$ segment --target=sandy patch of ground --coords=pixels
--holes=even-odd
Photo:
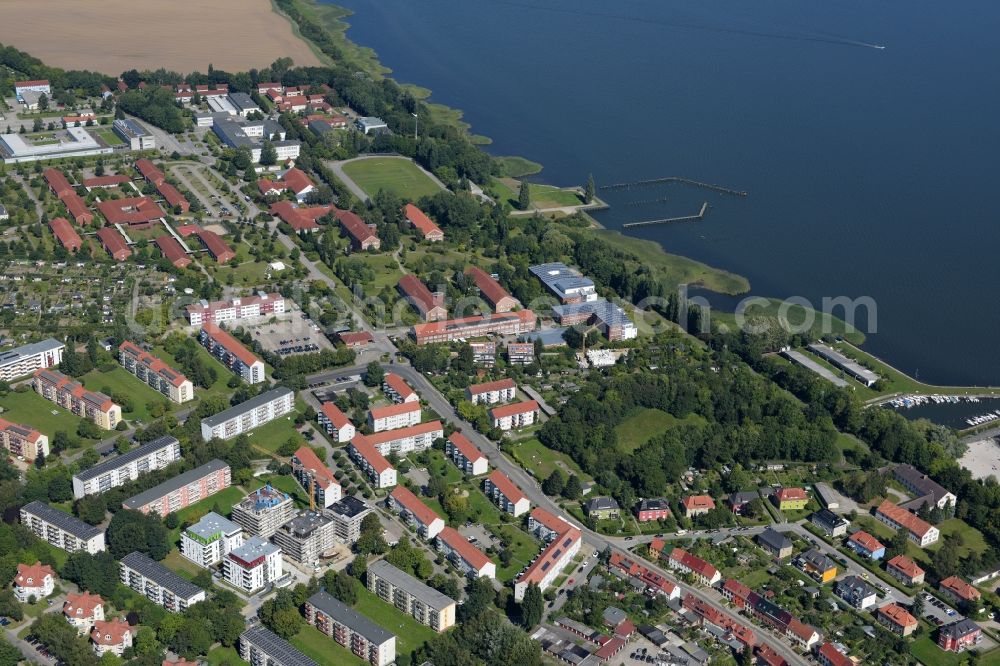
[[[47,0],[41,4],[34,0],[4,0],[0,5],[0,42],[23,50],[51,65],[69,69],[87,69],[114,75],[133,68],[140,70],[164,68],[187,74],[193,71],[207,72],[209,62],[217,69],[236,71],[265,67],[279,57],[291,57],[297,65],[316,65],[320,62],[305,42],[293,33],[290,22],[272,11],[269,0],[180,0],[161,2],[149,0]]]
[[[992,475],[1000,479],[1000,447],[991,437],[987,439],[968,443],[966,453],[958,460],[961,466],[969,470],[974,478],[981,479]]]

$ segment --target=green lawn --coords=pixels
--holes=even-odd
[[[376,294],[386,287],[394,289],[403,274],[399,269],[398,265],[392,256],[383,254],[379,255],[359,254],[358,257],[374,271],[375,277],[370,283],[365,284],[365,291],[372,295]]]
[[[409,201],[415,201],[424,196],[431,196],[441,191],[437,184],[408,158],[394,157],[381,157],[355,160],[344,164],[344,172],[363,190],[372,197],[381,190],[385,190]]]
[[[542,544],[532,538],[512,524],[502,524],[489,527],[492,533],[509,544],[509,548],[512,557],[510,563],[504,567],[501,562],[497,562],[497,579],[505,583],[513,579],[541,550]]]
[[[301,444],[306,443],[305,439],[296,431],[294,422],[295,414],[294,412],[252,430],[248,434],[251,444],[263,450],[276,455],[277,450],[291,437],[295,437]]]
[[[425,642],[433,638],[438,634],[430,628],[421,624],[411,616],[401,612],[393,606],[383,601],[363,587],[359,586],[358,591],[358,600],[354,605],[354,609],[366,616],[385,629],[397,635],[396,646],[397,654],[410,654]]]
[[[312,626],[306,625],[300,632],[291,638],[289,642],[307,656],[322,666],[363,666],[368,663],[358,657]]]
[[[911,654],[923,664],[930,666],[956,666],[963,661],[964,655],[952,652],[945,651],[940,649],[930,635],[925,635],[911,643]]]
[[[572,189],[564,189],[548,185],[531,184],[530,189],[532,207],[544,208],[570,206],[577,206],[584,203],[578,192]]]
[[[203,569],[183,556],[180,552],[178,547],[174,547],[168,554],[161,563],[186,579],[191,580]]]
[[[203,360],[217,369],[217,377],[214,383],[208,388],[195,387],[195,399],[219,395],[228,396],[232,393],[232,389],[228,388],[227,384],[232,374],[223,366],[203,347],[198,345],[198,354]],[[175,369],[181,370],[173,356],[166,351],[162,346],[155,346],[152,354]],[[184,407],[190,407],[195,402],[187,402]]]
[[[80,381],[90,390],[103,392],[107,389],[111,389],[111,393],[118,393],[132,397],[134,411],[130,412],[123,412],[123,417],[128,420],[138,419],[148,424],[152,419],[147,405],[159,402],[163,402],[174,405],[168,398],[153,389],[121,367],[117,367],[110,372],[103,373],[95,369],[81,377]]]
[[[859,344],[863,343],[865,335],[842,320],[829,313],[821,313],[801,305],[796,304],[785,308],[783,325],[795,332],[803,332],[815,339],[830,334],[843,337]],[[778,319],[779,309],[784,301],[768,298],[766,306],[763,302],[750,305],[744,312],[745,318],[762,317]],[[727,325],[730,330],[737,330],[738,326],[733,313],[718,311],[712,311],[713,320]],[[808,320],[811,325],[807,330],[805,326]]]
[[[511,446],[512,455],[518,463],[539,480],[543,480],[549,476],[554,469],[558,468],[565,472],[569,471],[578,475],[582,481],[588,481],[592,478],[583,472],[575,461],[564,454],[545,447],[537,438],[533,438],[517,442]]]
[[[225,663],[231,666],[249,666],[249,664],[241,659],[236,649],[217,646],[208,652],[206,659],[208,666],[220,666]]]
[[[502,175],[516,178],[531,175],[538,173],[542,170],[542,165],[522,157],[518,156],[504,156],[495,158],[499,164]]]
[[[622,454],[631,454],[653,437],[663,432],[673,425],[678,421],[675,417],[660,410],[649,408],[642,408],[627,417],[615,427],[616,441],[616,447]]]
[[[104,127],[98,127],[96,128],[91,128],[91,132],[100,138],[109,146],[123,145],[124,141],[111,129]]]
[[[25,392],[12,391],[6,396],[0,397],[0,405],[3,409],[2,414],[4,418],[16,423],[35,428],[52,439],[56,431],[64,431],[71,435],[75,435],[80,419],[66,410],[45,399],[33,390]]]

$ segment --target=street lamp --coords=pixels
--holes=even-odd
[[[415,132],[414,136],[415,140],[418,140],[418,135],[419,121],[418,114],[416,113],[411,113],[411,114],[415,119]]]

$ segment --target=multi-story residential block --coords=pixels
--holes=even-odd
[[[103,393],[88,390],[81,384],[56,371],[44,369],[37,369],[34,374],[33,385],[35,390],[45,398],[70,411],[75,415],[92,421],[99,427],[106,430],[113,430],[122,419],[120,406]]]
[[[636,519],[640,522],[646,522],[668,518],[671,514],[668,500],[664,498],[651,498],[641,500],[635,509]]]
[[[249,494],[232,508],[231,519],[245,530],[248,534],[265,538],[269,538],[283,525],[293,518],[295,513],[295,505],[293,500],[289,495],[274,488],[268,484]]]
[[[974,606],[980,601],[982,596],[979,590],[957,576],[953,575],[944,579],[939,582],[939,591],[944,595],[956,603],[965,603]]]
[[[15,423],[0,418],[0,445],[13,455],[21,457],[28,461],[33,461],[40,455],[47,459],[49,452],[49,446],[48,437],[35,429]]]
[[[419,397],[415,391],[409,386],[403,378],[394,373],[389,372],[384,375],[382,387],[383,392],[395,403],[419,401]]]
[[[367,588],[382,600],[394,606],[399,610],[413,617],[419,622],[439,632],[443,631],[454,625],[456,604],[455,600],[428,586],[383,560],[378,560],[369,564],[367,571]]]
[[[20,522],[41,539],[52,545],[69,552],[83,551],[92,554],[105,550],[105,537],[103,531],[82,521],[75,517],[35,500],[20,508]]]
[[[320,591],[311,596],[305,603],[305,615],[309,624],[315,627],[363,660],[367,661],[374,666],[387,666],[396,660],[396,636],[333,597],[324,591]]]
[[[477,315],[456,319],[445,320],[414,325],[410,333],[418,345],[449,342],[492,335],[509,336],[521,335],[533,331],[537,323],[537,318],[533,310],[518,310],[520,311],[483,315]]]
[[[700,515],[706,514],[715,508],[715,503],[712,497],[705,495],[694,495],[686,497],[681,500],[681,504],[687,518],[691,518]]]
[[[191,326],[200,326],[206,323],[221,323],[286,313],[286,303],[283,297],[277,293],[269,293],[260,292],[253,296],[210,302],[203,300],[199,304],[187,305],[186,310],[186,315]]]
[[[293,475],[308,493],[311,487],[315,503],[322,508],[326,508],[342,498],[342,490],[333,473],[320,459],[312,449],[304,445],[292,455],[291,462]]]
[[[42,341],[22,346],[0,353],[0,380],[9,381],[34,373],[38,369],[50,368],[60,363],[66,346],[57,340],[49,338]]]
[[[837,569],[836,565],[832,559],[821,553],[818,549],[812,548],[800,554],[795,561],[799,569],[819,582],[824,583],[831,581],[837,576]]]
[[[496,573],[496,565],[484,553],[474,546],[454,528],[445,526],[435,539],[437,547],[453,565],[466,576],[473,579],[483,577],[495,579]]]
[[[114,618],[110,621],[96,620],[90,634],[90,638],[94,651],[98,656],[102,656],[106,653],[112,653],[119,657],[123,656],[125,650],[133,645],[133,628],[125,621],[119,618]]]
[[[323,426],[327,433],[334,438],[336,442],[343,443],[350,442],[356,434],[356,428],[348,418],[336,405],[331,402],[326,402],[321,405],[321,409],[317,416],[319,423]]]
[[[821,509],[810,516],[810,522],[820,528],[828,535],[834,537],[845,535],[850,522],[840,516],[827,509]]]
[[[357,435],[348,446],[348,454],[369,478],[375,488],[387,488],[397,484],[397,471],[388,461],[365,437]]]
[[[104,608],[104,602],[101,596],[84,591],[80,594],[68,593],[62,609],[65,618],[77,631],[78,635],[88,634],[95,622],[105,619]]]
[[[466,475],[476,476],[487,473],[489,467],[487,458],[468,438],[459,431],[455,431],[448,438],[446,445],[446,454]]]
[[[278,636],[262,625],[256,625],[241,634],[239,642],[239,652],[241,659],[254,666],[319,666],[316,662],[306,656],[286,641]]]
[[[903,507],[912,510],[917,510],[926,503],[935,506],[940,509],[944,509],[949,506],[955,506],[957,502],[957,496],[946,489],[925,474],[908,464],[899,464],[893,470],[893,477],[915,496],[914,500],[906,503]]]
[[[335,535],[338,540],[350,546],[359,540],[361,524],[367,514],[371,513],[371,508],[361,499],[351,496],[346,496],[329,508],[328,513],[333,521],[335,529]]]
[[[885,546],[870,534],[861,529],[850,536],[847,541],[847,545],[858,554],[872,560],[878,560],[885,556]]]
[[[172,612],[182,612],[192,605],[205,600],[206,594],[203,589],[181,577],[169,569],[139,552],[132,552],[121,559],[119,565],[121,582],[144,596],[155,604],[159,605]]]
[[[265,381],[265,367],[263,361],[227,332],[214,323],[207,323],[202,326],[199,336],[199,341],[216,358],[234,373],[251,385]]]
[[[129,341],[123,341],[119,348],[119,360],[125,369],[136,377],[167,397],[172,401],[179,404],[186,402],[194,398],[194,391],[192,382],[179,372],[169,366],[161,360]]]
[[[272,537],[275,544],[293,561],[305,565],[316,565],[322,557],[336,545],[336,525],[334,519],[325,513],[303,510],[300,514],[278,529]]]
[[[962,652],[975,646],[982,640],[983,633],[981,627],[970,619],[965,618],[941,627],[938,636],[938,645],[943,651]]]
[[[371,429],[375,433],[412,426],[420,423],[421,417],[421,408],[419,402],[412,401],[371,408],[368,415],[368,423]]]
[[[182,531],[180,548],[181,554],[189,560],[202,567],[209,567],[217,564],[222,561],[223,557],[236,548],[240,547],[244,541],[242,527],[214,512],[209,512],[196,523]]]
[[[114,458],[100,463],[73,476],[74,499],[79,499],[88,495],[102,493],[134,480],[151,471],[161,469],[181,459],[181,451],[179,441],[171,436],[162,436],[128,451]]]
[[[907,585],[912,586],[923,584],[925,577],[925,571],[920,567],[911,559],[904,555],[898,555],[887,562],[886,571],[895,578]]]
[[[809,497],[805,490],[799,487],[784,487],[778,489],[775,493],[771,495],[772,500],[778,507],[782,511],[792,511],[803,510],[808,503]]]
[[[853,607],[859,610],[864,610],[875,605],[877,601],[877,591],[858,576],[850,575],[837,582],[835,589],[836,594],[843,599]]]
[[[527,427],[535,423],[539,409],[538,404],[535,400],[529,400],[516,403],[501,405],[488,409],[488,418],[494,427],[504,431]]]
[[[435,538],[445,526],[444,520],[418,498],[405,486],[397,485],[387,499],[387,505],[393,510],[399,513],[406,522],[416,527],[418,535],[425,540],[429,541]]]
[[[478,367],[495,368],[497,347],[496,342],[492,341],[480,341],[478,342],[469,342],[468,344],[472,354],[473,364]]]
[[[294,392],[284,386],[270,390],[214,415],[202,419],[201,424],[202,437],[207,441],[213,438],[229,439],[287,414],[294,410]]]
[[[248,594],[252,593],[275,581],[282,576],[282,552],[279,547],[257,536],[252,536],[241,545],[228,553],[223,559],[223,575],[227,582]]]
[[[555,581],[564,569],[568,566],[579,551],[582,541],[582,533],[576,527],[570,527],[563,532],[557,535],[548,545],[544,547],[539,555],[517,578],[514,583],[514,597],[516,601],[522,601],[529,586],[534,583],[543,592]]]
[[[896,505],[888,500],[884,500],[876,510],[875,517],[895,530],[906,528],[910,540],[923,548],[936,542],[939,537],[939,530],[906,509]]]
[[[465,274],[473,279],[481,297],[490,305],[495,313],[503,313],[508,312],[520,306],[519,301],[513,297],[501,286],[497,280],[483,270],[475,266],[471,266],[465,270]]]
[[[466,388],[466,399],[475,404],[494,404],[506,402],[514,399],[516,395],[516,383],[510,378],[479,384],[472,385]]]
[[[163,517],[209,497],[231,485],[231,470],[228,464],[216,459],[199,467],[181,474],[139,494],[123,502],[123,508],[144,513],[153,513]]]
[[[503,511],[517,517],[527,512],[530,508],[530,502],[521,490],[504,474],[500,470],[496,470],[484,480],[484,490],[486,495]]]
[[[759,534],[757,538],[758,545],[774,557],[780,559],[790,556],[793,550],[793,543],[788,537],[768,526],[764,531]]]
[[[707,586],[712,586],[721,580],[721,575],[716,567],[702,559],[695,556],[680,548],[673,548],[666,561],[668,568],[692,575],[695,579]]]
[[[918,621],[908,612],[902,607],[893,603],[891,603],[878,609],[876,617],[881,624],[894,633],[905,637],[914,632],[918,625]]]
[[[27,603],[33,600],[38,601],[52,594],[54,588],[56,575],[51,566],[43,564],[39,561],[31,565],[19,563],[13,581],[14,595],[20,603]]]
[[[536,507],[530,512],[527,523],[528,531],[534,536],[545,543],[549,543],[559,535],[567,531],[574,526],[561,516],[557,516],[546,510],[540,507]]]
[[[443,297],[432,293],[424,283],[412,274],[406,274],[397,282],[397,289],[426,323],[440,320],[447,318],[447,311],[444,305]]]
[[[430,448],[437,439],[443,438],[443,427],[440,421],[432,421],[407,427],[379,432],[368,435],[357,434],[351,443],[363,442],[375,448],[384,456],[393,453],[401,457],[405,456],[412,452],[419,452]]]
[[[507,358],[510,365],[527,365],[535,361],[535,355],[534,344],[530,342],[511,342],[506,345]]]

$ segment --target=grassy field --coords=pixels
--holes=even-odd
[[[394,289],[399,280],[403,275],[393,257],[389,255],[376,255],[362,254],[357,256],[366,264],[373,269],[375,276],[373,280],[365,285],[365,292],[375,294],[387,287]]]
[[[800,305],[793,305],[787,308],[784,317],[779,316],[779,311],[782,301],[778,299],[767,299],[767,305],[753,304],[743,312],[748,321],[756,317],[777,318],[784,328],[797,332],[807,332],[812,338],[817,339],[824,335],[833,335],[843,337],[857,344],[864,343],[865,335],[842,320],[828,313],[821,313]],[[739,329],[734,313],[712,311],[713,322],[724,324],[731,330]],[[805,324],[811,320],[811,325],[807,330]]]
[[[956,666],[963,661],[964,656],[957,653],[945,651],[939,648],[930,635],[925,635],[911,643],[911,654],[923,664],[937,666]]]
[[[421,197],[432,195],[440,191],[439,186],[408,158],[385,157],[383,158],[369,158],[348,162],[343,165],[344,172],[363,190],[371,197],[381,190],[385,190],[409,201],[415,201]]]
[[[649,408],[643,408],[627,417],[615,427],[616,441],[616,448],[624,454],[631,454],[653,437],[666,430],[679,420],[661,410]]]
[[[3,409],[2,416],[13,422],[33,427],[52,439],[56,431],[64,431],[71,435],[75,435],[80,419],[64,409],[45,399],[34,391],[20,392],[11,391],[7,396],[0,397],[0,405]]]
[[[554,469],[558,468],[565,472],[571,472],[576,474],[584,481],[588,481],[592,478],[582,471],[576,462],[564,454],[547,448],[535,438],[531,438],[512,445],[512,454],[517,462],[539,480],[543,480],[549,476]]]
[[[155,403],[164,402],[173,405],[168,398],[153,389],[119,366],[110,372],[103,373],[95,369],[79,378],[89,390],[105,392],[105,388],[110,388],[112,393],[119,393],[131,397],[134,408],[132,412],[123,412],[123,417],[129,420],[139,419],[147,424],[151,419],[147,405]]]
[[[183,556],[180,552],[179,548],[176,547],[169,552],[162,562],[167,567],[186,579],[191,580],[201,571],[200,567]]]
[[[269,453],[276,454],[277,450],[291,437],[295,437],[300,443],[304,444],[305,440],[295,428],[294,420],[295,414],[291,413],[248,432],[251,444],[260,449]]]
[[[358,591],[358,600],[354,605],[354,609],[366,616],[385,629],[397,635],[396,646],[397,654],[409,654],[423,643],[437,635],[435,631],[420,623],[411,616],[401,612],[393,606],[383,601],[363,587],[359,586]]]
[[[188,522],[195,522],[202,516],[213,510],[214,505],[218,504],[223,516],[229,516],[232,506],[240,500],[247,494],[244,489],[238,486],[231,486],[211,496],[179,511],[178,516],[181,523]],[[180,527],[171,531],[171,542],[177,542],[180,534]]]
[[[497,579],[505,583],[513,579],[541,551],[542,545],[511,524],[502,524],[488,528],[496,535],[508,543],[512,558],[508,566],[502,566],[502,562],[497,562]]]
[[[540,208],[549,208],[580,205],[585,203],[576,190],[559,188],[551,185],[535,184],[530,184],[531,205]]]
[[[232,374],[214,358],[209,352],[199,345],[197,354],[205,361],[217,369],[217,376],[215,382],[208,388],[195,387],[195,400],[200,398],[220,395],[228,396],[233,392],[227,385]],[[179,370],[176,360],[162,346],[155,346],[152,353],[165,363]],[[184,405],[188,407],[197,403],[189,402]]]
[[[502,175],[508,177],[518,178],[539,173],[543,169],[542,165],[522,157],[516,156],[505,156],[495,158],[500,166]]]
[[[104,141],[109,146],[123,145],[124,141],[109,128],[104,127],[91,128],[91,132]]]
[[[368,663],[337,643],[314,627],[307,625],[297,634],[291,638],[289,642],[307,656],[322,666],[362,666]]]
[[[214,648],[208,652],[206,659],[208,666],[220,666],[223,664],[229,664],[229,666],[249,666],[249,664],[241,659],[236,649],[232,648],[227,648],[220,645]]]

